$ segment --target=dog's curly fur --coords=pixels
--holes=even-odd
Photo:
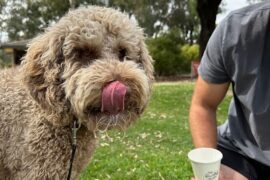
[[[149,99],[153,78],[153,69],[152,60],[146,48],[143,31],[136,23],[123,14],[114,9],[92,6],[71,11],[52,27],[47,28],[45,32],[32,40],[20,67],[0,71],[0,179],[36,179],[66,179],[71,151],[71,127],[74,119],[78,119],[82,125],[78,132],[78,147],[73,167],[72,179],[76,179],[81,171],[85,168],[91,157],[95,148],[97,139],[96,135],[100,129],[105,130],[115,127],[126,127],[142,113]],[[124,111],[113,116],[100,111],[102,90],[105,85],[115,80],[120,81],[128,87],[128,91]]]

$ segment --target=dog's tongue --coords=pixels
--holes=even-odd
[[[124,104],[127,88],[125,85],[118,81],[114,81],[109,84],[105,86],[102,92],[102,104],[101,111],[104,112],[108,112],[111,114],[116,114],[124,110]]]

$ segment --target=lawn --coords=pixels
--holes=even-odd
[[[136,122],[125,132],[113,131],[101,135],[100,142],[91,162],[86,170],[80,175],[80,180],[105,179],[129,179],[127,180],[138,179],[166,179],[170,180],[174,179],[189,180],[192,175],[190,163],[187,158],[187,152],[193,147],[189,131],[188,118],[188,112],[194,85],[194,82],[180,82],[176,83],[155,83],[153,94],[149,106],[141,118]],[[226,118],[227,109],[231,96],[229,92],[218,110],[218,119],[219,123],[223,122]]]

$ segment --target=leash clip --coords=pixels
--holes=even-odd
[[[81,126],[81,123],[77,121],[79,120],[76,120],[73,122],[72,133],[72,145],[75,146],[77,145],[77,132]]]
[[[75,156],[75,154],[77,146],[77,132],[81,126],[81,123],[76,119],[75,121],[74,119],[72,130],[72,149],[70,163],[68,174],[67,176],[67,180],[70,180],[71,179],[72,167]]]

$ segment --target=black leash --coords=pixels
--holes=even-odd
[[[74,119],[72,130],[72,151],[71,156],[69,169],[68,173],[67,180],[70,180],[71,178],[72,169],[73,163],[75,156],[77,145],[77,132],[80,127],[80,125],[77,119],[75,121]]]

